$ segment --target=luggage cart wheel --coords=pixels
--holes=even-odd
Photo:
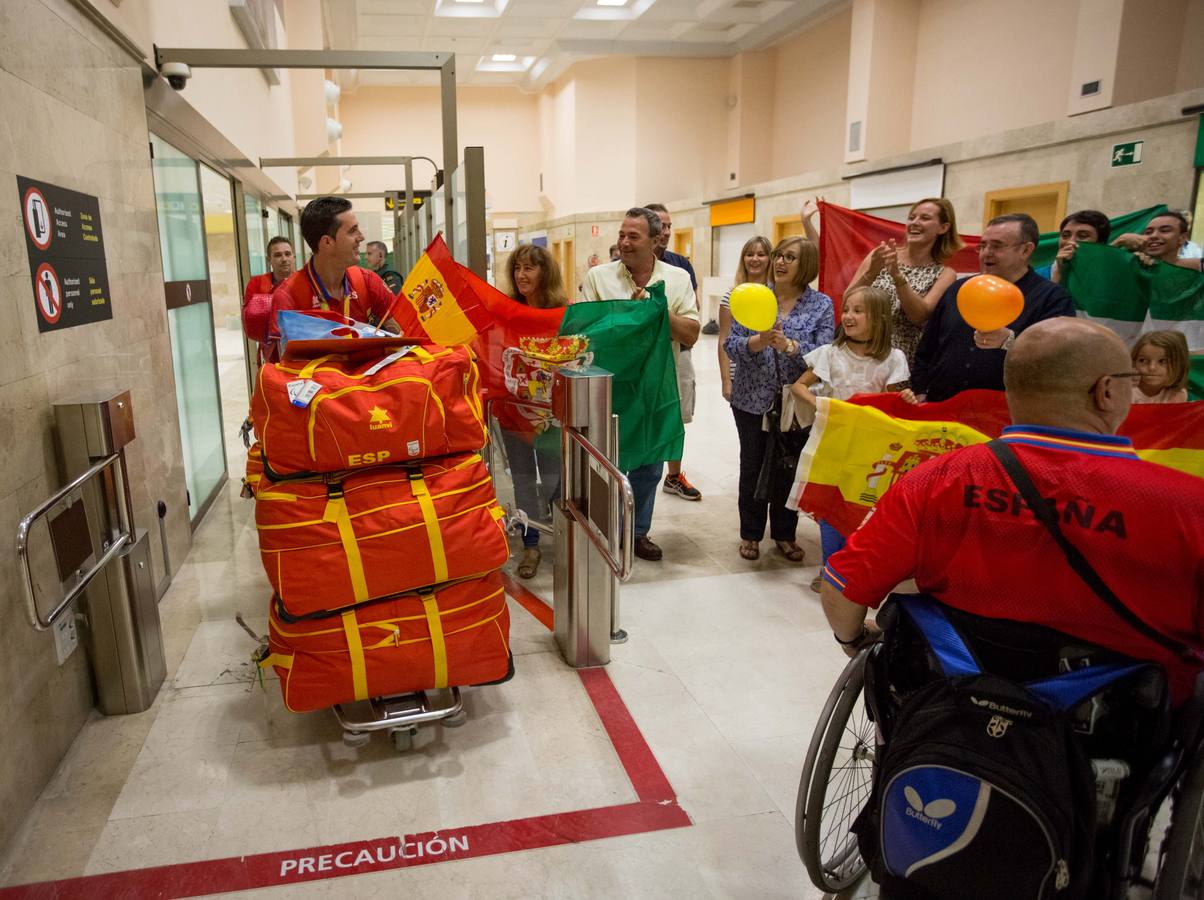
[[[371,737],[371,733],[366,731],[360,731],[344,730],[343,735],[343,741],[346,746],[353,748],[359,748],[365,746],[369,741]]]
[[[413,740],[417,733],[417,727],[404,727],[392,730],[392,736],[395,748],[399,752],[405,752],[413,749]]]
[[[467,720],[467,712],[462,709],[453,715],[442,718],[440,722],[443,726],[453,728],[459,727],[465,724]]]

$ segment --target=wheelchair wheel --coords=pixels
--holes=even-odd
[[[800,856],[814,885],[830,894],[853,885],[866,871],[855,836],[848,830],[870,796],[875,754],[875,725],[868,717],[862,697],[867,659],[871,648],[865,648],[847,664],[829,696],[812,737],[801,778],[796,808],[796,840]]]
[[[1197,754],[1197,758],[1191,762],[1174,797],[1169,831],[1166,838],[1165,853],[1156,879],[1155,900],[1204,900],[1204,754]]]

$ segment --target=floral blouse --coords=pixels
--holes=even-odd
[[[730,402],[734,408],[753,414],[764,414],[774,406],[783,386],[794,383],[806,371],[805,354],[817,347],[831,342],[835,333],[834,306],[828,295],[807,287],[781,323],[784,334],[799,344],[793,356],[768,347],[758,352],[749,351],[749,340],[757,334],[734,320],[724,346],[725,352],[736,362]]]
[[[907,316],[901,307],[901,302],[894,283],[889,273],[884,270],[875,279],[871,286],[886,290],[891,296],[891,317],[893,326],[892,347],[902,350],[910,368],[914,363],[915,353],[924,331],[924,325],[915,325]],[[944,268],[944,263],[934,262],[922,266],[899,265],[900,274],[915,293],[922,297],[930,290]]]

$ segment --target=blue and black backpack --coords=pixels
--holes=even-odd
[[[1074,711],[1122,680],[1162,674],[1155,666],[1129,662],[1111,662],[1079,668],[1042,680],[1024,683],[984,672],[946,610],[926,595],[910,595],[896,605],[919,633],[943,674],[908,694],[890,715],[889,736],[878,760],[872,796],[853,826],[862,853],[885,898],[1004,900],[1078,900],[1089,896],[1096,825],[1095,780],[1091,764],[1074,729]]]

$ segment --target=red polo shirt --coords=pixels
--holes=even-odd
[[[344,275],[344,298],[332,299],[308,263],[279,285],[273,293],[273,329],[275,313],[284,310],[333,309],[354,320],[377,325],[386,317],[397,299],[374,272],[360,267],[350,267],[358,271]],[[352,282],[358,277],[364,286],[361,292]]]
[[[841,551],[831,556],[823,576],[855,603],[875,608],[899,582],[914,577],[918,587],[949,606],[982,616],[1042,624],[1131,656],[1160,662],[1167,670],[1176,702],[1187,697],[1197,670],[1127,625],[1077,576],[1043,525],[1035,518],[988,447],[977,444],[923,463],[890,489]],[[1034,426],[1010,426],[1003,433],[1042,496],[1055,504],[1062,529],[1118,597],[1149,625],[1191,646],[1204,646],[1204,479],[1138,459],[1129,439]]]
[[[273,280],[273,274],[270,270],[269,272],[252,277],[247,284],[244,294],[243,305],[245,306],[251,297],[256,294],[270,294],[274,292],[276,285]]]

